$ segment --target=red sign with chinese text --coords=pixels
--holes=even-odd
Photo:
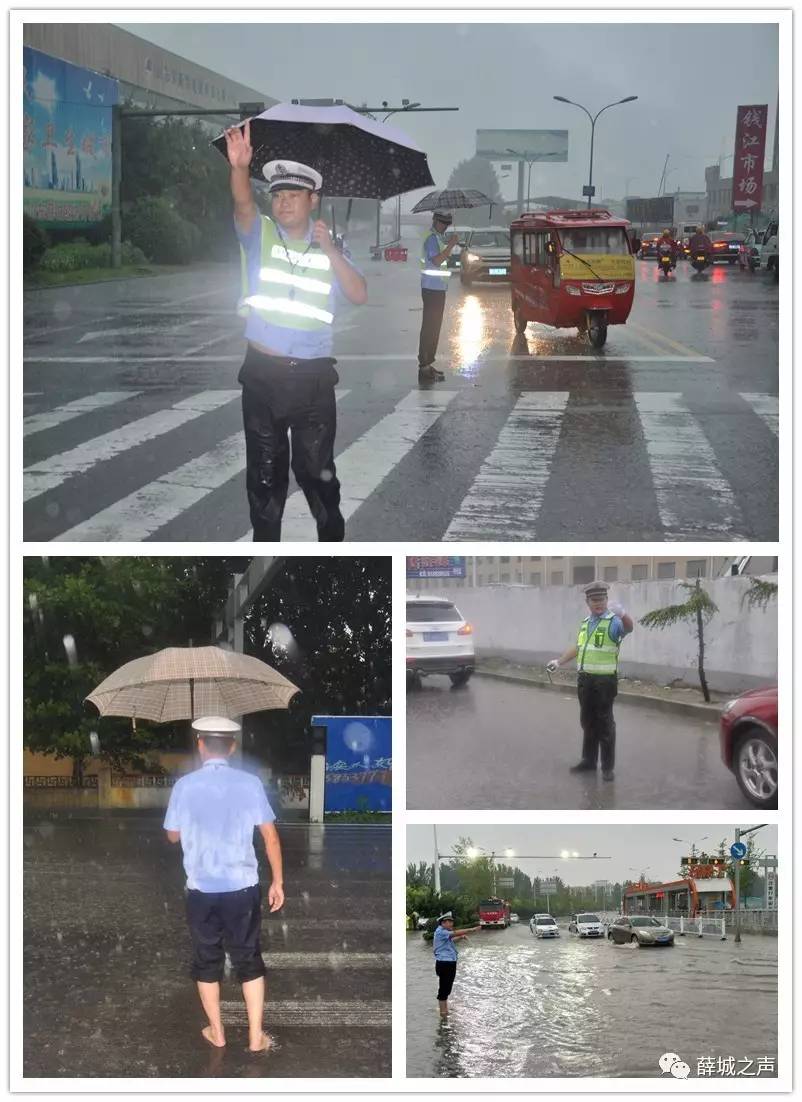
[[[768,109],[767,105],[738,106],[735,143],[732,192],[732,208],[737,212],[753,212],[761,209]]]

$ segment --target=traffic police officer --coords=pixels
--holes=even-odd
[[[435,969],[438,980],[437,998],[441,1018],[448,1017],[448,999],[451,993],[456,974],[458,954],[453,941],[466,938],[468,934],[480,930],[480,926],[455,930],[453,914],[450,910],[438,917],[433,939],[433,949],[435,960]]]
[[[584,591],[589,613],[580,626],[576,645],[548,663],[546,668],[551,672],[576,657],[578,673],[577,688],[583,734],[582,756],[580,762],[571,768],[572,773],[596,769],[600,751],[603,780],[614,780],[616,727],[613,712],[613,704],[617,691],[618,654],[621,642],[634,628],[633,620],[620,605],[608,606],[608,584],[597,581],[587,586]]]
[[[458,242],[455,235],[447,239],[444,235],[446,229],[452,222],[452,215],[442,211],[434,211],[431,231],[424,238],[420,254],[423,313],[418,353],[419,371],[419,382],[428,383],[444,379],[444,374],[433,367],[439,339],[450,272],[447,265],[448,257]]]
[[[225,131],[236,232],[241,246],[243,292],[239,310],[246,318],[247,353],[237,380],[241,383],[247,462],[246,484],[255,541],[278,541],[288,488],[291,434],[293,472],[316,522],[319,541],[343,541],[345,524],[340,509],[340,488],[333,459],[336,424],[335,385],[338,379],[332,356],[332,325],[339,295],[357,305],[367,301],[366,280],[335,245],[324,221],[311,219],[318,206],[323,177],[311,167],[294,161],[271,161],[262,168],[270,189],[272,218],[260,215],[253,197],[249,173],[252,154],[249,121]]]

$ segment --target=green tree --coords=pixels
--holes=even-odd
[[[99,719],[83,699],[107,675],[127,661],[170,645],[205,644],[210,640],[212,615],[223,599],[233,560],[221,558],[195,559],[102,556],[90,558],[25,558],[23,577],[24,621],[24,746],[32,751],[73,760],[73,775],[78,781],[91,748],[89,733],[99,729]],[[141,722],[135,731],[129,720],[110,718],[102,720],[101,758],[119,767],[128,762],[143,769],[148,750],[173,746],[182,735],[176,725],[152,726]]]
[[[471,838],[461,837],[453,847],[454,857],[445,865],[454,871],[459,885],[460,894],[476,901],[493,896],[493,868],[490,856],[483,854],[471,856],[470,851],[474,848]]]
[[[406,881],[408,887],[415,888],[429,888],[434,886],[434,866],[422,861],[416,865],[410,862],[407,866]]]
[[[778,584],[756,577],[751,577],[749,589],[744,593],[741,599],[741,605],[747,604],[750,609],[758,608],[764,611],[772,600],[776,599],[778,591]]]
[[[711,700],[704,667],[705,643],[705,628],[719,609],[707,592],[703,589],[699,577],[693,583],[681,582],[680,587],[690,594],[684,603],[653,610],[641,617],[640,623],[647,628],[665,629],[680,623],[694,623],[697,641],[697,662],[698,674],[704,698],[707,703]]]
[[[486,195],[493,203],[493,211],[501,219],[503,212],[503,198],[498,177],[492,163],[484,157],[475,155],[470,158],[459,162],[452,171],[447,184],[448,188],[476,189]],[[474,226],[482,226],[499,219],[492,218],[488,206],[452,212],[459,223]]]

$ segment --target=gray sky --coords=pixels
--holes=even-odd
[[[732,152],[737,104],[769,104],[768,163],[770,167],[778,86],[778,35],[776,25],[644,24],[454,24],[293,24],[119,24],[128,31],[280,100],[330,96],[358,104],[400,104],[402,96],[427,106],[459,106],[457,113],[392,117],[427,152],[436,186],[444,186],[455,163],[474,154],[476,128],[569,129],[569,161],[563,165],[539,164],[532,169],[532,194],[579,196],[587,177],[590,123],[581,110],[552,100],[555,93],[585,104],[592,112],[627,95],[638,95],[639,101],[610,109],[597,123],[594,168],[597,199],[622,197],[629,177],[631,194],[656,195],[666,153],[670,154],[668,190],[704,190],[704,166]],[[516,172],[501,183],[506,198],[515,198]],[[667,59],[667,79],[657,71],[660,59]],[[729,176],[732,162],[727,160],[722,169]]]
[[[437,825],[438,850],[446,855],[461,836],[470,837],[475,845],[497,854],[505,863],[518,866],[526,875],[546,877],[558,875],[569,885],[587,885],[597,880],[622,881],[636,878],[641,871],[646,871],[650,880],[666,881],[676,877],[680,858],[690,851],[690,842],[696,842],[698,849],[714,850],[723,837],[734,842],[734,825],[744,828],[751,824],[737,822],[732,824],[667,826],[661,825],[553,825],[519,826]],[[431,826],[407,826],[407,862],[433,861],[433,831]],[[589,856],[595,853],[608,856],[611,860],[528,860],[502,857],[506,848],[511,848],[519,854],[559,855],[564,849]],[[777,827],[770,825],[755,833],[758,849],[777,855]],[[686,840],[679,843],[672,841],[674,837]]]

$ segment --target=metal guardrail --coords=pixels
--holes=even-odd
[[[51,776],[29,775],[24,777],[24,787],[36,789],[42,788],[79,789],[98,789],[98,779],[96,775],[84,776],[79,783],[71,776],[65,775]]]

